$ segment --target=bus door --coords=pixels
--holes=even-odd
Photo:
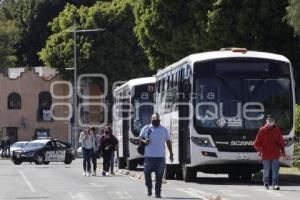
[[[190,75],[190,68],[187,66],[180,71],[179,80],[179,89],[178,102],[180,102],[179,107],[178,105],[179,115],[179,160],[181,164],[188,164],[191,162],[190,149],[190,138],[189,115],[189,108],[190,110],[189,103],[191,90]]]
[[[124,104],[122,105],[123,109],[122,115],[123,121],[122,125],[123,139],[123,157],[129,157],[129,125],[130,119],[129,121],[130,113],[130,104],[129,99],[124,99],[123,102]]]

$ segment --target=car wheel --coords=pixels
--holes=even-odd
[[[18,160],[15,160],[12,162],[16,165],[20,165],[22,162]]]
[[[44,163],[45,162],[45,158],[43,154],[41,153],[40,153],[36,155],[35,158],[35,164],[40,165]]]
[[[68,155],[67,153],[64,163],[67,164],[67,165],[72,163],[72,157],[69,153]]]
[[[44,161],[43,164],[45,165],[47,165],[51,162],[47,161]]]

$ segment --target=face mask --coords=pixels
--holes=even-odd
[[[152,124],[154,127],[158,127],[160,125],[160,121],[158,120],[152,120]]]
[[[267,122],[267,124],[269,127],[273,127],[275,123],[273,122]]]

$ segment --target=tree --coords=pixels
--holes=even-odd
[[[77,0],[5,0],[2,5],[2,10],[3,14],[7,17],[12,19],[16,21],[16,24],[19,29],[19,40],[15,46],[19,66],[27,66],[25,65],[33,66],[42,65],[37,54],[45,45],[47,38],[51,35],[51,31],[49,27],[48,28],[48,23],[62,11],[67,3],[72,3],[78,6],[83,5],[92,6],[97,0],[87,0],[83,1]]]
[[[14,46],[18,36],[18,28],[17,28],[14,20],[7,20],[4,16],[0,14],[0,64],[0,70],[2,70],[9,67],[15,67],[16,65],[17,58],[16,58]]]
[[[298,0],[289,0],[289,6],[287,8],[287,18],[290,25],[294,28],[296,33],[299,35],[300,35],[300,1]]]
[[[183,1],[165,0],[136,0],[134,5],[134,9],[136,21],[135,32],[141,46],[144,50],[149,60],[151,69],[161,68],[191,53],[202,51],[204,50],[206,24],[207,22],[207,14],[208,10],[211,6],[210,0],[187,0]]]
[[[111,82],[118,80],[126,80],[130,78],[147,74],[149,70],[146,58],[141,48],[138,47],[136,39],[133,30],[135,20],[132,9],[128,1],[116,0],[112,2],[99,2],[90,8],[86,7],[77,8],[69,3],[62,13],[50,23],[51,28],[54,34],[49,37],[45,46],[39,54],[42,61],[46,64],[59,69],[60,72],[66,76],[71,75],[66,72],[64,68],[73,66],[73,45],[74,43],[72,34],[66,30],[73,30],[73,23],[75,19],[78,24],[77,29],[90,29],[98,27],[106,28],[107,30],[103,32],[85,33],[80,33],[77,39],[78,67],[79,73],[102,73],[108,76]]]

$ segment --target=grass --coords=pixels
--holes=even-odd
[[[282,167],[280,169],[280,174],[284,174],[295,175],[300,175],[300,169],[295,167],[292,168]]]

